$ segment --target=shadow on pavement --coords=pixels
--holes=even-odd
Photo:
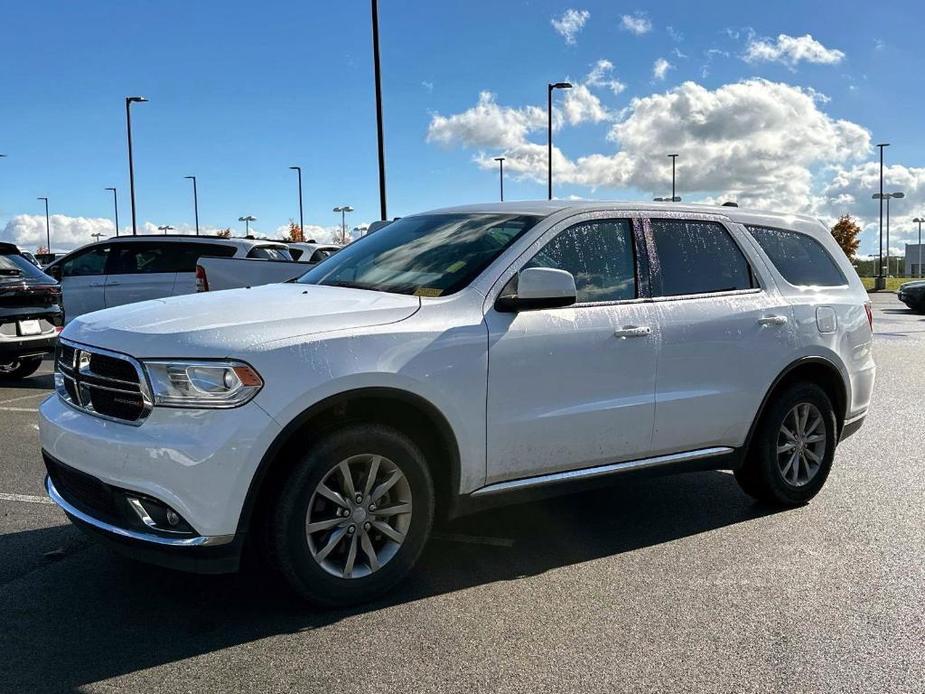
[[[177,573],[124,560],[97,546],[84,544],[61,560],[0,586],[0,686],[15,691],[65,690],[163,664],[176,662],[270,636],[312,630],[354,615],[490,583],[541,574],[552,569],[613,556],[761,517],[770,513],[740,492],[732,475],[715,471],[660,478],[624,480],[617,486],[551,500],[493,510],[452,522],[438,529],[445,536],[461,535],[512,540],[510,547],[432,539],[413,574],[388,599],[348,610],[324,611],[305,606],[286,593],[274,579],[251,572],[237,575],[210,577]],[[62,532],[77,535],[76,529],[61,527],[0,536],[0,557],[7,556],[8,545],[27,547],[34,533]]]
[[[49,391],[54,389],[54,376],[50,373],[45,374],[38,374],[22,379],[6,379],[0,376],[0,387],[7,389],[44,389]]]

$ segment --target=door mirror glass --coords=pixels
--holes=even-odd
[[[575,303],[577,295],[575,279],[570,272],[560,269],[537,267],[523,268],[508,285],[496,301],[495,309],[502,312],[512,312],[569,306]]]

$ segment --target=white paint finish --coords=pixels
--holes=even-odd
[[[576,294],[575,278],[567,271],[551,268],[535,267],[521,270],[518,276],[517,297],[524,299],[548,299],[569,298],[574,302]]]
[[[204,269],[210,292],[245,287],[253,287],[273,283],[285,282],[300,276],[312,268],[304,263],[296,262],[274,261],[261,259],[208,257],[199,259],[198,264]]]
[[[109,308],[173,295],[177,276],[176,272],[169,273],[153,273],[115,274],[106,276],[105,291],[105,306]]]

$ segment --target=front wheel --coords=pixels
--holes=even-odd
[[[5,380],[18,380],[32,375],[41,366],[43,359],[41,356],[35,356],[16,359],[9,362],[4,362],[0,363],[0,379]]]
[[[415,564],[429,535],[434,513],[434,488],[424,455],[412,440],[392,428],[380,425],[353,425],[326,435],[295,465],[271,520],[271,549],[281,573],[302,597],[316,603],[332,606],[364,602],[381,595],[398,583]]]
[[[734,475],[744,491],[756,499],[777,505],[793,506],[805,503],[814,497],[823,486],[831,468],[837,441],[837,421],[830,399],[820,387],[812,383],[796,383],[780,393],[768,406],[760,422],[744,463]]]

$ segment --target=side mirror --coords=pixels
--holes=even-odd
[[[519,272],[495,302],[495,309],[500,312],[515,312],[569,306],[577,301],[577,293],[574,276],[565,270],[549,268],[526,268]]]

